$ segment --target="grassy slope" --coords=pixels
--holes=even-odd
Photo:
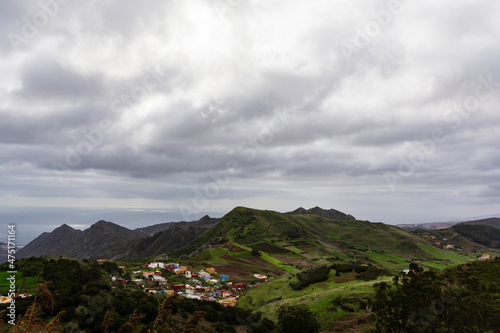
[[[199,249],[198,254],[191,259],[195,262],[201,260],[210,263],[229,261],[223,255],[238,257],[250,256],[250,253],[232,252],[224,249],[218,254],[214,248],[221,248],[222,244],[229,242],[249,251],[254,247],[263,244],[290,252],[282,255],[290,257],[289,262],[307,261],[313,264],[330,264],[327,258],[333,257],[352,262],[371,262],[395,272],[408,267],[407,260],[417,261],[429,267],[440,268],[474,259],[483,252],[495,255],[499,251],[494,251],[478,244],[471,242],[450,230],[434,232],[439,239],[446,237],[462,247],[463,251],[459,253],[455,250],[444,250],[438,246],[434,245],[434,241],[424,237],[420,233],[410,232],[382,223],[371,223],[367,221],[332,221],[316,215],[287,215],[271,211],[256,210],[243,207],[237,207],[222,218],[220,223],[198,237],[191,243],[173,253],[174,258],[185,254],[189,254]],[[294,273],[297,269],[284,264],[284,259],[277,259],[272,250],[263,251],[262,258],[280,268]]]
[[[276,313],[279,307],[283,305],[287,305],[306,304],[310,309],[318,315],[318,319],[323,327],[327,327],[334,320],[349,313],[339,309],[331,310],[333,304],[333,300],[338,297],[349,298],[358,298],[369,297],[372,293],[374,283],[385,281],[390,281],[393,277],[388,277],[380,278],[374,281],[365,282],[356,280],[343,283],[336,283],[333,270],[330,275],[330,279],[324,282],[315,284],[299,291],[293,291],[289,285],[290,282],[297,280],[287,275],[281,276],[265,284],[255,288],[248,289],[245,294],[240,297],[238,305],[244,308],[260,311],[273,320],[276,320]],[[341,277],[353,274],[351,273],[341,274]],[[365,309],[359,309],[363,314]]]
[[[225,263],[244,266],[255,273],[261,273],[264,267],[237,260],[251,257],[250,250],[254,247],[268,249],[262,251],[261,258],[275,267],[276,271],[284,269],[290,273],[297,273],[301,265],[285,265],[284,262],[306,262],[312,265],[331,264],[333,259],[346,262],[373,263],[396,273],[409,266],[408,260],[412,260],[428,268],[442,269],[451,265],[463,263],[476,258],[478,253],[483,252],[498,256],[498,252],[472,242],[459,235],[450,234],[451,230],[435,232],[436,237],[451,239],[464,248],[461,253],[434,245],[435,241],[425,237],[420,233],[410,232],[393,226],[365,221],[332,221],[316,215],[286,215],[271,211],[264,211],[238,207],[223,217],[220,223],[175,253],[189,253],[206,244],[213,244],[213,247],[204,250],[189,260],[192,265]],[[288,303],[305,303],[319,315],[320,322],[325,326],[337,317],[347,314],[342,311],[331,311],[332,300],[338,297],[366,297],[372,293],[372,286],[376,281],[367,282],[353,281],[336,284],[333,270],[328,281],[310,286],[302,291],[292,291],[288,284],[295,279],[288,274],[282,275],[261,286],[248,290],[246,294],[240,298],[238,305],[246,308],[257,309],[274,319],[275,313],[279,306]],[[240,247],[240,252],[228,250],[227,244]],[[212,243],[214,239],[224,238],[225,245]],[[276,258],[276,249],[290,251],[279,254],[280,259]],[[252,274],[247,274],[246,279],[253,280]]]

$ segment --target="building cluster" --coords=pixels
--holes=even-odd
[[[429,234],[429,233],[426,233],[422,236],[431,240],[435,241],[434,244],[435,245],[439,247],[443,247],[443,249],[447,249],[450,250],[452,249],[460,252],[461,250],[462,252],[461,248],[455,247],[455,245],[453,244],[447,244],[443,243],[448,241],[448,239],[446,238],[442,238],[441,241],[438,241],[437,237]]]
[[[131,272],[136,276],[142,277],[130,280],[138,285],[142,285],[144,289],[151,293],[158,294],[165,294],[169,295],[178,294],[187,298],[217,302],[225,306],[235,306],[241,290],[247,288],[246,283],[234,283],[229,280],[229,275],[222,274],[218,274],[214,267],[208,267],[203,270],[196,271],[188,270],[187,266],[182,266],[177,263],[171,263],[153,262],[148,264],[144,264],[144,270],[139,270]],[[166,271],[177,275],[170,281],[164,277]],[[113,277],[111,281],[119,283],[126,283],[127,280],[119,278]],[[154,288],[148,287],[146,281],[158,282]],[[259,274],[253,275],[258,279],[267,280],[267,276]],[[174,284],[173,280],[177,281]],[[260,282],[255,285],[260,285]]]

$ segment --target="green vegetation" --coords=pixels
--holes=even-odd
[[[314,313],[312,313],[306,305],[300,305],[290,306],[284,305],[279,308],[277,313],[278,321],[278,325],[281,332],[288,333],[315,333],[319,332],[320,326],[315,317]]]
[[[463,236],[475,242],[488,247],[500,248],[500,229],[490,226],[484,225],[458,224],[452,228],[457,232]]]
[[[383,282],[375,286],[376,294],[371,304],[376,322],[376,332],[500,332],[500,258],[492,260],[477,261],[445,270],[440,273],[433,270],[425,271],[415,263],[410,265],[411,273],[397,276],[392,283]]]
[[[491,249],[479,244],[468,241],[454,231],[448,232],[447,238],[462,241],[461,253],[456,250],[445,250],[441,247],[437,247],[431,239],[422,237],[421,233],[409,232],[390,225],[353,220],[343,221],[330,220],[317,215],[305,214],[283,214],[276,212],[251,209],[243,207],[237,207],[222,218],[220,222],[186,246],[177,250],[169,255],[180,260],[188,260],[192,258],[199,262],[206,260],[213,262],[229,260],[220,257],[229,252],[221,253],[213,252],[228,242],[249,251],[256,250],[261,252],[261,258],[279,268],[292,273],[297,272],[296,268],[308,267],[328,264],[328,258],[337,258],[345,262],[375,264],[396,274],[408,265],[408,260],[424,263],[429,267],[440,268],[465,262],[476,257],[478,252],[491,253]],[[230,256],[242,258],[248,255],[240,253],[229,253]],[[210,248],[210,255],[205,252]],[[286,260],[284,256],[291,259]]]
[[[356,275],[356,279],[366,281],[374,280],[381,276],[386,276],[390,274],[390,272],[385,269],[377,267],[378,266],[369,266],[367,267],[361,267],[361,269],[357,269],[360,267],[356,267],[355,270],[358,274]]]
[[[302,290],[306,288],[306,287],[310,285],[318,282],[322,282],[328,280],[330,271],[330,267],[326,266],[322,266],[306,270],[297,274],[297,283],[293,284],[291,283],[292,290]]]
[[[66,258],[32,258],[19,262],[20,281],[35,293],[37,286],[44,285],[55,301],[53,310],[36,305],[29,299],[19,300],[18,307],[23,314],[30,309],[40,308],[37,313],[46,323],[65,311],[59,318],[65,326],[90,332],[123,330],[127,327],[143,332],[149,330],[161,332],[234,332],[238,325],[256,332],[268,332],[278,329],[285,332],[316,332],[320,329],[335,332],[368,332],[376,326],[377,332],[400,332],[423,328],[414,324],[424,317],[432,331],[439,332],[453,317],[468,309],[476,316],[466,327],[471,332],[496,331],[492,328],[498,322],[483,313],[498,315],[499,296],[497,261],[471,262],[484,253],[495,257],[500,251],[487,246],[496,246],[496,232],[481,226],[468,226],[432,231],[418,230],[410,232],[389,225],[352,220],[337,221],[313,214],[288,214],[237,207],[227,214],[216,224],[177,250],[155,257],[127,260],[125,271],[112,261],[98,264],[88,260],[78,261]],[[114,276],[129,280],[138,276],[131,272],[143,268],[142,263],[151,261],[177,262],[193,271],[213,266],[218,273],[228,275],[232,282],[245,282],[249,288],[240,292],[236,308],[223,308],[218,304],[145,293],[130,282],[124,284],[112,283],[109,277]],[[443,313],[429,312],[429,305],[437,298],[447,305]],[[186,278],[163,270],[162,275],[172,283],[186,283]],[[458,289],[467,301],[458,300],[448,303]],[[410,264],[414,272],[400,274]],[[296,318],[303,318],[310,324],[302,326]],[[269,277],[261,279],[254,277],[258,273]],[[147,287],[153,287],[155,282],[147,280]],[[449,332],[459,332],[458,325]],[[484,313],[474,312],[477,307]],[[37,283],[39,271],[43,273]],[[486,325],[478,325],[481,319]]]
[[[192,300],[177,296],[153,295],[138,289],[134,283],[121,284],[112,282],[109,277],[121,271],[117,264],[112,262],[98,263],[94,261],[81,261],[65,258],[31,258],[17,261],[20,267],[27,267],[23,274],[39,274],[36,269],[29,271],[29,267],[37,267],[47,282],[39,283],[35,297],[16,299],[16,309],[18,316],[17,327],[39,332],[46,330],[59,331],[63,329],[67,331],[107,332],[146,332],[150,330],[157,332],[235,332],[235,327],[240,326],[255,332],[272,332],[275,324],[260,314],[234,307],[225,307],[215,302],[211,302]],[[5,324],[9,317],[3,316],[3,327],[11,327]],[[0,305],[0,311],[6,308],[7,304]],[[7,268],[5,264],[0,267],[1,271]]]
[[[334,221],[317,215],[305,214],[288,214],[237,207],[223,217],[220,223],[185,247],[173,253],[174,257],[191,253],[190,263],[208,263],[214,265],[223,262],[250,270],[256,273],[264,273],[276,277],[261,286],[249,289],[239,298],[238,307],[263,311],[276,321],[279,306],[305,304],[318,315],[318,320],[324,329],[340,329],[332,322],[343,322],[344,327],[356,327],[354,318],[358,318],[360,322],[358,329],[369,327],[369,313],[365,313],[366,301],[373,295],[372,284],[382,281],[389,281],[411,263],[417,263],[427,269],[439,270],[476,259],[479,253],[488,253],[493,256],[500,253],[470,240],[451,229],[433,231],[435,240],[430,238],[428,231],[409,232],[390,225],[352,220]],[[446,250],[434,243],[445,237],[460,250],[452,249]],[[310,274],[320,267],[328,267],[333,264],[336,271],[325,274]],[[265,263],[242,261],[258,257],[273,266],[267,267]],[[237,275],[245,282],[249,282],[254,278],[250,275]],[[335,299],[342,299],[348,305],[333,305]],[[234,246],[240,250],[229,249]],[[258,250],[261,256],[256,256]]]
[[[33,294],[35,293],[38,285],[37,282],[44,282],[43,277],[38,277],[38,273],[42,271],[41,266],[38,260],[24,260],[22,261],[17,261],[16,264],[17,265],[16,272],[16,285],[18,288],[18,292]],[[10,285],[9,281],[7,279],[11,274],[7,273],[8,269],[5,265],[5,269],[0,270],[0,294],[7,295]]]
[[[344,309],[334,306],[333,301],[339,298],[361,300],[366,304],[367,300],[373,293],[373,284],[382,281],[390,281],[392,277],[380,278],[374,281],[364,282],[355,279],[356,272],[348,273],[342,273],[340,277],[341,282],[336,282],[337,277],[331,271],[329,275],[328,280],[312,284],[301,290],[292,290],[289,283],[295,283],[298,281],[296,277],[289,275],[284,275],[270,281],[258,287],[249,289],[239,298],[238,305],[243,308],[259,310],[268,315],[271,320],[277,321],[277,312],[280,306],[285,305],[294,305],[305,304],[317,315],[317,319],[323,329],[329,329],[338,318],[345,316],[360,315],[364,315],[365,306],[359,304],[348,309]],[[350,311],[352,308],[356,308],[355,312]]]

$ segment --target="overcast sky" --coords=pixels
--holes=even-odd
[[[399,223],[455,220],[500,214],[500,1],[321,1],[225,0],[161,1],[74,1],[66,0],[0,1],[0,217],[4,225],[16,222],[21,243],[65,223],[83,228],[103,218],[131,228],[163,222],[196,219],[204,215],[219,217],[238,205],[288,212],[300,206],[334,208],[364,220]]]

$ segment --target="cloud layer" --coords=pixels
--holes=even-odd
[[[301,1],[223,0],[180,2],[89,1],[85,2],[47,0],[39,2],[2,1],[0,10],[0,73],[0,144],[1,206],[9,211],[10,222],[37,223],[37,212],[29,219],[22,209],[38,207],[68,209],[114,209],[121,220],[126,209],[152,209],[166,212],[157,219],[195,218],[206,213],[221,214],[238,205],[288,211],[300,206],[320,206],[339,209],[363,219],[380,220],[391,223],[463,218],[500,212],[500,126],[499,3],[492,0],[479,3],[464,1],[419,2],[415,1],[316,1],[312,4]],[[72,223],[55,214],[56,224]]]

